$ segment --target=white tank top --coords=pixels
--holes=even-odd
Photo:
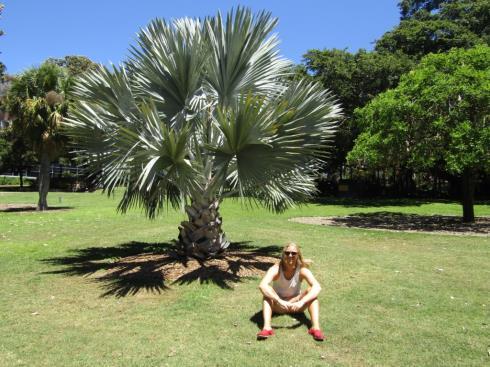
[[[278,280],[273,281],[273,288],[280,298],[285,299],[291,298],[296,296],[300,294],[301,290],[300,271],[300,267],[298,266],[292,278],[288,280],[284,275],[282,268],[282,266],[279,266],[280,270],[280,274]]]

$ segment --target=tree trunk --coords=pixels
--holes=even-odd
[[[19,182],[21,191],[23,191],[23,168],[21,165],[21,168],[19,172]]]
[[[474,176],[470,170],[466,169],[463,173],[462,182],[463,198],[462,196],[463,214],[463,222],[474,222],[475,219],[474,214],[474,197],[475,183]]]
[[[222,219],[219,213],[219,199],[211,199],[204,202],[193,200],[190,206],[186,206],[185,209],[189,219],[188,221],[183,221],[179,227],[179,240],[187,256],[191,256],[203,259],[214,257],[224,251],[229,245],[225,235],[221,229]]]
[[[39,198],[37,210],[43,211],[48,209],[47,198],[50,182],[50,161],[49,157],[47,153],[43,152],[40,158],[40,166],[38,178]]]
[[[412,169],[408,168],[406,168],[405,175],[405,181],[406,191],[408,194],[413,196],[415,194],[416,190],[416,184],[414,180],[414,173]]]

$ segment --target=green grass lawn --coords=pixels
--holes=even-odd
[[[96,280],[96,274],[82,272],[68,259],[82,256],[108,264],[125,254],[158,251],[159,244],[168,243],[177,236],[177,227],[184,215],[173,210],[151,222],[137,209],[123,216],[116,213],[117,198],[108,198],[97,193],[88,194],[52,193],[48,198],[50,205],[70,208],[41,213],[33,212],[0,212],[0,366],[377,366],[482,366],[490,363],[490,237],[483,237],[378,231],[288,223],[287,218],[299,216],[327,216],[384,211],[420,214],[461,215],[461,206],[455,203],[412,201],[373,201],[331,200],[304,206],[277,216],[259,208],[250,209],[234,201],[226,201],[222,207],[225,231],[232,242],[246,242],[249,247],[281,246],[290,240],[302,245],[305,257],[313,259],[312,270],[323,286],[320,296],[322,324],[328,338],[324,343],[313,342],[305,326],[290,316],[275,317],[273,321],[277,336],[263,342],[256,341],[257,317],[261,304],[257,278],[243,279],[227,288],[213,282],[192,281],[181,284],[151,282],[135,285],[134,291],[124,296],[105,295],[115,284]],[[36,193],[0,192],[0,203],[36,203]],[[490,205],[477,205],[475,215],[490,215]]]

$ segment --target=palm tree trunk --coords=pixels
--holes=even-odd
[[[222,219],[219,213],[219,199],[209,199],[203,201],[193,200],[190,206],[186,206],[185,209],[189,219],[188,221],[183,221],[179,227],[179,241],[187,255],[203,259],[214,257],[224,251],[229,245],[225,235],[221,228]]]
[[[48,209],[47,198],[50,182],[50,171],[49,173],[50,165],[50,160],[48,154],[42,151],[40,159],[40,166],[38,178],[39,198],[37,210],[43,211]]]

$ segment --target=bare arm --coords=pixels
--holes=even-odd
[[[291,302],[281,299],[277,294],[271,285],[272,281],[279,275],[279,265],[276,264],[269,268],[267,272],[260,283],[259,288],[263,295],[267,298],[279,304],[286,309],[290,308],[292,304]]]
[[[317,298],[321,290],[321,286],[312,273],[309,269],[305,268],[301,268],[301,272],[300,274],[307,282],[310,286],[310,290],[299,300],[293,303],[292,310],[298,310],[302,308],[305,304]]]
[[[270,267],[261,281],[259,287],[260,290],[264,296],[265,297],[277,302],[281,299],[270,285],[274,279],[279,273],[279,269],[278,265],[272,265],[274,266]]]
[[[306,268],[302,268],[301,271],[301,275],[303,275],[303,277],[311,287],[309,291],[302,299],[305,303],[309,302],[317,298],[321,290],[321,287],[319,283],[313,275],[311,271],[310,270]]]

